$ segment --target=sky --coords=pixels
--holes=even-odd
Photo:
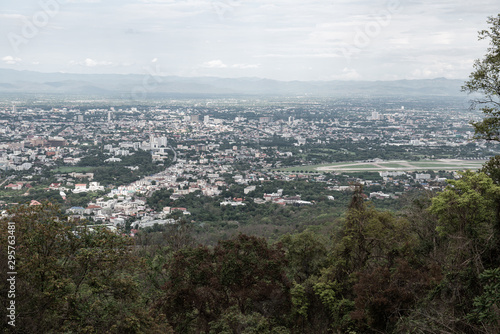
[[[370,80],[427,79],[441,77],[453,79],[466,79],[472,70],[473,61],[484,55],[488,46],[487,41],[478,41],[478,31],[489,27],[486,22],[488,16],[496,16],[500,11],[497,0],[227,0],[26,0],[22,1],[2,1],[0,5],[0,68],[45,72],[141,74],[194,77],[203,76],[229,77],[254,77],[288,81],[295,80]]]

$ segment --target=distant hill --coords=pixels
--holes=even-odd
[[[442,78],[422,80],[374,81],[283,81],[255,78],[182,77],[168,76],[149,77],[145,75],[135,74],[124,75],[114,74],[82,74],[60,73],[45,73],[29,71],[19,71],[7,69],[0,69],[0,94],[72,94],[112,96],[116,97],[141,99],[153,96],[184,94],[195,95],[199,94],[208,95],[282,95],[290,96],[305,95],[324,97],[369,96],[465,96],[460,90],[464,80],[453,80]]]

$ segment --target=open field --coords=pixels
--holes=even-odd
[[[476,170],[480,168],[484,164],[485,160],[468,160],[446,159],[439,159],[441,160],[427,161],[394,161],[366,163],[339,163],[328,166],[323,166],[315,168],[318,171],[413,171],[432,170],[436,171],[441,170],[463,170],[467,169]]]
[[[334,163],[326,165],[297,166],[283,169],[288,172],[312,171],[321,172],[348,172],[371,171],[420,171],[431,170],[435,171],[444,170],[465,170],[467,169],[476,170],[482,167],[486,160],[469,160],[447,159],[440,159],[438,160],[414,161],[400,161],[366,162],[350,162]]]

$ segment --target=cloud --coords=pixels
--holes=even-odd
[[[14,14],[2,13],[1,15],[0,13],[0,18],[11,19],[21,19],[26,18],[26,16],[18,14]]]
[[[486,41],[477,41],[477,31],[488,27],[486,19],[498,6],[498,0],[457,1],[437,0],[432,2],[419,0],[396,0],[401,10],[389,12],[390,1],[314,0],[310,1],[286,0],[264,1],[226,0],[56,0],[61,4],[59,16],[29,45],[30,51],[40,63],[36,68],[43,72],[58,71],[93,73],[142,73],[142,67],[165,66],[165,71],[179,75],[222,75],[226,77],[257,76],[283,80],[324,80],[332,78],[379,80],[393,76],[398,79],[425,78],[436,76],[466,77],[472,69],[472,61],[483,56],[488,45]],[[0,58],[2,66],[29,70],[34,68],[33,59],[22,54],[13,54],[10,43],[21,43],[22,39],[8,39],[13,36],[23,37],[23,23],[33,22],[33,16],[43,9],[39,6],[28,6],[22,1],[6,2],[0,14],[0,29],[6,36],[0,39],[0,49],[12,58]],[[453,70],[446,67],[446,63],[453,64]]]
[[[257,55],[254,57],[259,58],[338,58],[342,57],[340,52],[336,53],[326,53],[304,54],[291,54],[293,53],[285,54],[271,54]]]
[[[462,77],[458,73],[460,69],[457,66],[443,62],[437,61],[431,65],[424,65],[419,68],[415,68],[411,73],[411,79],[429,79],[439,77],[454,78],[458,78]]]
[[[439,45],[444,45],[442,44],[448,45],[453,43],[455,35],[449,32],[439,32],[432,35],[429,40],[433,43]]]
[[[219,60],[211,60],[213,61],[209,61],[202,64],[201,67],[205,68],[220,69],[224,68],[239,69],[255,69],[260,67],[260,64],[255,64],[237,63],[229,65],[225,64],[223,61]]]
[[[358,80],[362,79],[362,76],[354,69],[345,67],[342,71],[342,74],[334,76],[334,79],[339,80]]]
[[[70,64],[73,65],[79,65],[88,67],[105,66],[109,66],[116,65],[112,62],[108,61],[99,61],[89,58],[87,58],[83,61],[70,61]]]
[[[64,0],[68,3],[99,3],[102,1],[100,0]]]
[[[2,58],[2,62],[3,60],[6,64],[11,65],[19,64],[22,60],[21,58],[10,56],[6,56]]]
[[[252,69],[259,68],[260,66],[260,64],[234,64],[230,66],[231,68],[244,69]]]
[[[202,64],[202,67],[209,68],[227,68],[227,65],[225,64],[220,60],[211,60],[213,61],[209,61]]]
[[[141,0],[138,2],[147,3],[169,3],[167,4],[175,3],[175,1],[173,0]]]
[[[137,30],[132,28],[129,28],[125,30],[125,34],[133,35],[135,34],[139,34],[141,33]]]
[[[183,0],[185,1],[167,2],[159,2],[135,3],[125,4],[117,9],[116,14],[125,17],[134,17],[134,20],[138,21],[142,21],[147,25],[158,23],[161,30],[167,30],[172,24],[165,24],[165,20],[174,20],[195,18],[199,15],[203,15],[207,13],[211,13],[211,1],[201,0]]]

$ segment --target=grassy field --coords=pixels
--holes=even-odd
[[[386,163],[385,162],[377,164],[386,168],[404,168],[405,166],[405,164],[397,163],[392,163],[394,162]],[[372,168],[373,168],[373,163],[372,166],[371,164]]]
[[[347,162],[318,165],[300,166],[278,169],[287,172],[298,172],[302,171],[307,172],[345,172],[368,171],[417,171],[434,170],[432,171],[447,170],[451,171],[458,170],[465,170],[467,169],[476,170],[482,167],[486,160],[469,160],[447,159],[438,159],[440,160],[418,161],[389,161],[368,163],[364,162]]]

